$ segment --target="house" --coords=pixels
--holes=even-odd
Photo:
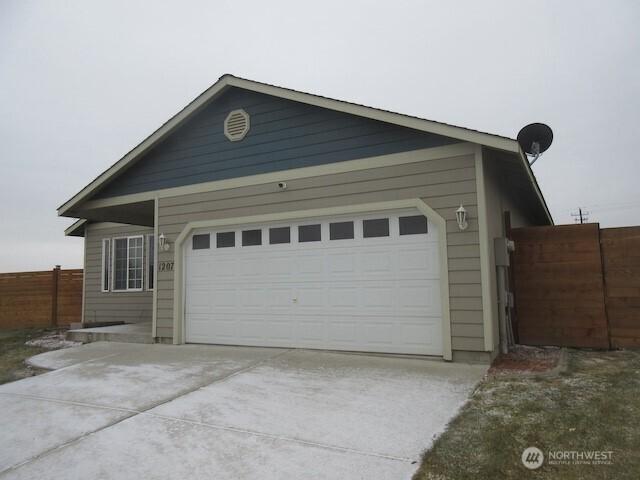
[[[83,323],[120,320],[149,323],[149,336],[158,342],[291,347],[438,356],[446,360],[490,362],[498,348],[498,313],[494,239],[505,236],[504,212],[509,212],[513,226],[545,225],[553,222],[525,156],[515,140],[226,75],[58,209],[58,214],[79,219],[65,233],[85,238]],[[456,219],[461,206],[467,219]]]

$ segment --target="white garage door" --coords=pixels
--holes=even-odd
[[[186,244],[185,309],[187,342],[238,345],[310,348],[354,351],[438,355],[442,355],[442,323],[440,294],[438,234],[435,226],[416,211],[293,221],[269,225],[250,225],[195,232]]]

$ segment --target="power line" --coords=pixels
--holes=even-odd
[[[584,223],[588,222],[589,217],[587,216],[591,213],[581,208],[583,207],[579,207],[577,212],[572,212],[571,215],[576,223],[584,224]]]

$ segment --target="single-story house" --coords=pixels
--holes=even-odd
[[[57,214],[78,219],[65,234],[84,237],[84,323],[120,320],[146,323],[155,342],[223,344],[304,348],[437,356],[446,360],[488,362],[498,353],[498,311],[494,239],[505,236],[505,212],[509,212],[513,227],[552,224],[552,219],[524,153],[513,139],[225,75],[213,85],[59,208]]]

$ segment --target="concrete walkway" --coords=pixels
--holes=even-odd
[[[424,360],[297,350],[211,346],[148,345],[98,342],[75,348],[42,354],[30,360],[37,366],[58,369],[47,374],[0,386],[0,478],[31,479],[163,479],[188,478],[203,479],[362,478],[373,479],[410,478],[422,453],[456,413],[486,369],[481,367]]]

